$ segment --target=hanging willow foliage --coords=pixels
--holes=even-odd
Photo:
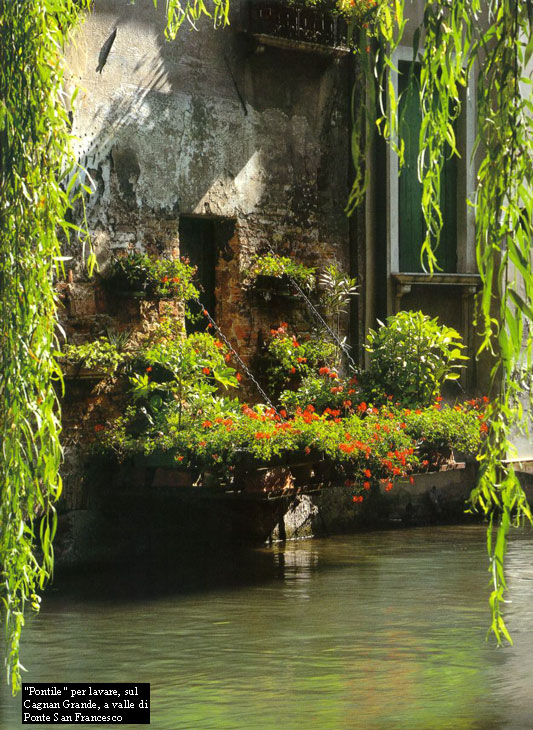
[[[480,459],[479,483],[472,494],[472,503],[488,516],[488,548],[493,585],[490,601],[493,616],[491,628],[498,642],[510,638],[501,613],[506,591],[504,559],[509,528],[525,519],[533,522],[530,509],[509,457],[515,454],[510,431],[517,427],[529,432],[530,409],[523,410],[520,399],[525,383],[523,373],[532,373],[533,280],[532,248],[533,232],[533,105],[531,101],[531,79],[525,75],[533,52],[533,0],[426,0],[422,26],[414,34],[413,60],[420,61],[420,101],[422,117],[419,149],[418,172],[422,187],[422,206],[427,232],[421,247],[421,261],[426,271],[432,272],[437,266],[436,252],[443,223],[440,201],[441,172],[446,154],[458,155],[453,124],[460,112],[462,92],[472,72],[477,75],[477,129],[476,150],[478,169],[475,198],[471,201],[476,213],[476,255],[483,286],[477,305],[476,327],[481,338],[480,352],[489,350],[494,357],[487,438]],[[376,81],[382,116],[376,124],[395,147],[401,167],[403,144],[398,135],[400,127],[399,110],[389,72],[395,72],[392,59],[403,32],[403,15],[398,12],[395,32],[379,39],[373,65],[361,54],[369,88],[373,91]],[[350,214],[364,198],[366,180],[357,173],[347,210]],[[361,165],[370,144],[359,135],[353,139],[355,165]],[[500,524],[494,541],[492,531],[494,519]],[[411,68],[410,89],[417,83]],[[372,35],[380,33],[379,18]],[[418,55],[419,41],[423,38],[423,51]],[[388,96],[387,110],[383,101]]]
[[[27,601],[37,610],[40,600],[38,594],[53,571],[52,541],[57,523],[53,504],[62,490],[58,472],[61,459],[59,410],[54,384],[61,383],[61,374],[55,358],[57,350],[53,275],[61,260],[58,228],[69,234],[65,216],[69,204],[68,191],[61,185],[74,161],[69,156],[68,116],[61,99],[63,47],[67,31],[76,22],[84,3],[70,0],[6,0],[0,3],[2,62],[0,66],[0,337],[0,408],[2,492],[0,506],[0,566],[2,577],[0,592],[5,611],[7,675],[15,693],[20,686],[19,644]],[[40,537],[40,557],[35,546],[36,531]]]
[[[69,32],[90,4],[90,0],[0,0],[0,34],[2,53],[0,73],[0,346],[0,408],[2,493],[0,507],[0,595],[4,607],[7,677],[15,693],[20,687],[22,666],[19,660],[19,646],[27,602],[38,611],[41,591],[53,572],[53,539],[56,527],[54,504],[61,492],[60,412],[56,388],[62,386],[61,372],[55,358],[58,352],[54,274],[61,269],[60,234],[67,238],[72,228],[83,237],[83,231],[66,221],[77,179],[76,162],[71,153],[68,115],[64,104],[63,49]],[[211,0],[214,9],[210,12],[202,0],[167,0],[167,37],[173,38],[186,18],[193,24],[204,14],[212,17],[216,26],[227,23],[229,0]]]
[[[175,39],[178,31],[186,19],[194,29],[197,29],[197,23],[204,15],[212,19],[215,27],[228,24],[228,19],[230,0],[208,0],[207,4],[202,0],[166,0],[167,26],[165,30],[166,37],[171,40]],[[155,8],[159,0],[153,0]]]

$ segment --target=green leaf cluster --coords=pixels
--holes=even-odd
[[[278,278],[289,277],[294,280],[303,288],[307,290],[314,289],[316,282],[316,269],[311,267],[307,267],[302,264],[295,262],[292,258],[271,253],[259,255],[254,258],[247,269],[244,273],[245,277],[248,281],[249,286],[253,287],[256,283],[258,277],[265,276]]]
[[[61,249],[58,233],[67,239],[73,230],[83,240],[83,232],[67,221],[67,212],[76,189],[77,169],[71,151],[62,56],[67,35],[89,3],[84,0],[11,0],[1,3],[0,124],[0,368],[0,471],[3,479],[0,506],[0,592],[5,622],[7,676],[15,693],[21,686],[20,642],[26,604],[38,611],[39,595],[53,571],[52,542],[56,527],[54,503],[61,493],[60,465],[62,454],[59,440],[61,425],[55,385],[61,385],[61,373],[57,361],[55,275],[61,271]]]
[[[442,384],[446,381],[458,380],[463,361],[468,359],[463,353],[462,338],[456,330],[438,323],[438,318],[433,319],[419,311],[402,311],[390,317],[376,330],[369,330],[365,346],[366,351],[371,354],[371,361],[367,370],[361,373],[360,382],[367,399],[375,403],[383,403],[391,396],[394,401],[408,407],[427,406],[439,395]]]
[[[118,257],[114,260],[107,278],[116,287],[151,298],[170,298],[185,302],[190,299],[198,297],[200,293],[193,283],[197,268],[191,266],[187,261],[183,260],[150,257],[146,254],[133,253],[126,256]]]

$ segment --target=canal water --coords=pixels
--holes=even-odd
[[[167,555],[157,570],[151,563],[122,566],[120,570],[59,576],[44,597],[42,613],[26,622],[22,652],[29,682],[150,682],[151,686],[151,726],[156,730],[486,730],[532,730],[533,724],[533,533],[526,531],[513,534],[507,561],[511,602],[506,617],[516,645],[500,649],[486,642],[488,578],[484,528],[478,525],[378,532],[316,540],[219,555]],[[21,725],[21,697],[12,699],[4,685],[0,691],[0,729],[5,730],[43,725]]]

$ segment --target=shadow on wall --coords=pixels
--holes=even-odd
[[[99,3],[85,30],[81,82],[85,90],[77,104],[73,131],[79,136],[78,153],[97,194],[88,200],[89,226],[94,229],[112,224],[111,174],[116,174],[120,203],[131,211],[145,209],[176,217],[176,212],[241,217],[261,212],[293,225],[317,227],[324,216],[342,220],[348,180],[347,164],[348,104],[339,92],[347,89],[345,68],[331,60],[277,49],[254,55],[249,39],[228,29],[214,31],[207,20],[199,33],[183,30],[174,44],[163,40],[164,11],[155,11],[150,0],[131,6],[116,1]],[[117,35],[101,75],[95,71],[100,48],[116,25]]]

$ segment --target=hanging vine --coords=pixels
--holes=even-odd
[[[61,385],[61,373],[55,358],[57,348],[53,275],[61,263],[58,230],[68,236],[69,226],[64,218],[69,207],[68,191],[62,184],[75,163],[70,155],[68,115],[61,101],[63,47],[67,32],[76,22],[85,3],[71,0],[6,0],[0,3],[2,62],[0,66],[0,262],[0,370],[3,376],[0,385],[0,468],[3,478],[0,508],[0,562],[2,579],[0,591],[5,611],[7,675],[15,693],[20,686],[19,645],[27,601],[37,610],[41,598],[37,595],[53,572],[52,542],[57,522],[53,504],[62,490],[58,471],[61,459],[59,410],[55,386]],[[36,531],[40,538],[40,557],[35,546]]]
[[[166,0],[167,25],[165,32],[167,39],[174,40],[183,23],[187,20],[195,30],[197,27],[197,23],[204,15],[212,19],[215,27],[227,25],[229,21],[228,15],[229,11],[230,0],[208,0],[207,4],[202,0]],[[153,0],[155,8],[159,0]]]
[[[476,213],[476,256],[483,287],[477,305],[476,327],[481,338],[480,353],[487,349],[493,354],[492,397],[488,420],[488,433],[480,459],[479,483],[472,494],[472,503],[488,516],[488,548],[493,585],[490,601],[493,615],[491,629],[498,642],[510,638],[502,614],[505,592],[504,558],[509,527],[533,517],[509,456],[515,454],[511,436],[513,426],[528,431],[530,413],[519,401],[525,383],[520,374],[532,372],[533,272],[531,245],[533,234],[533,107],[531,99],[531,79],[525,73],[533,51],[533,0],[492,0],[483,4],[478,0],[426,0],[422,26],[414,34],[413,58],[420,62],[420,102],[422,116],[418,165],[426,233],[420,249],[424,268],[431,273],[437,266],[436,250],[444,221],[440,207],[440,183],[445,154],[458,155],[453,123],[461,111],[462,92],[473,69],[477,76],[477,130],[476,149],[478,168],[475,198],[471,201]],[[376,78],[379,100],[388,94],[388,108],[376,125],[395,147],[402,165],[399,107],[389,73],[395,71],[392,58],[403,31],[400,13],[395,31],[386,35],[387,44],[380,43],[376,59],[380,63],[367,64],[359,48],[371,89]],[[347,210],[350,214],[364,198],[366,181],[359,173],[356,177]],[[369,142],[354,144],[354,163],[361,166]],[[493,521],[499,521],[497,538],[493,539]],[[423,38],[423,52],[418,56],[419,39]],[[410,92],[416,76],[410,73]]]

